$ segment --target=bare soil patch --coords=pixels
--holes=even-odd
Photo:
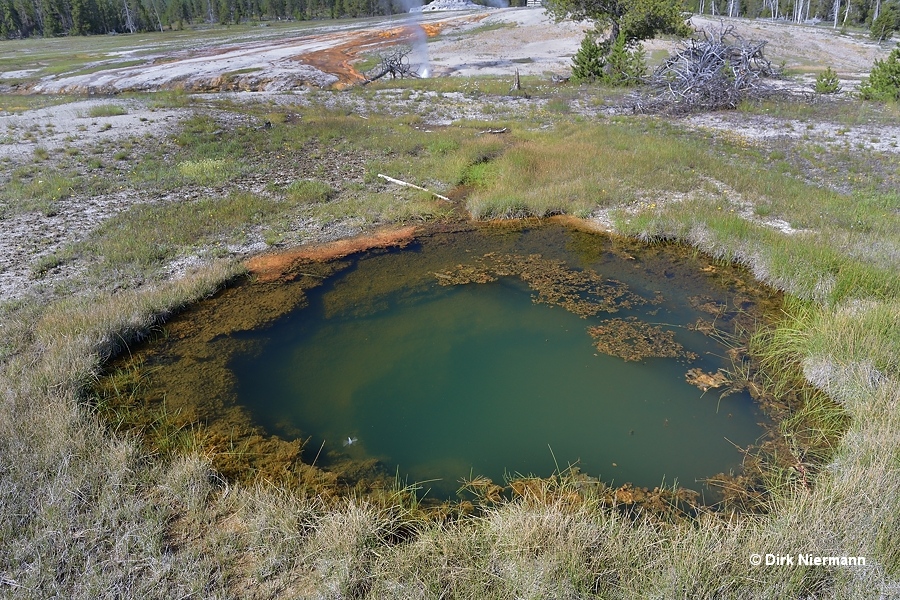
[[[41,109],[9,114],[0,113],[0,136],[7,143],[0,143],[0,160],[7,158],[18,161],[32,156],[37,147],[46,148],[51,154],[59,148],[67,147],[86,148],[96,143],[113,142],[126,136],[157,137],[167,135],[186,113],[183,109],[152,108],[142,101],[117,98],[91,98]],[[124,114],[108,116],[91,116],[91,110],[105,106],[114,106],[123,110]]]

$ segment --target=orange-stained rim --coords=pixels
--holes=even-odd
[[[418,228],[413,225],[397,229],[383,229],[373,233],[326,243],[306,246],[277,253],[257,255],[245,261],[245,267],[261,282],[276,281],[289,274],[298,263],[325,262],[368,250],[377,248],[404,247],[413,241]]]

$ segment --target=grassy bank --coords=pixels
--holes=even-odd
[[[61,262],[79,270],[79,281],[61,280],[50,292],[2,304],[0,446],[0,594],[15,598],[90,597],[544,598],[548,597],[769,598],[864,598],[900,594],[900,557],[895,538],[900,526],[900,280],[900,197],[873,179],[876,169],[861,169],[848,185],[845,172],[812,171],[744,138],[694,131],[654,118],[617,118],[589,121],[536,103],[533,115],[428,128],[419,118],[380,116],[312,105],[223,103],[191,107],[181,126],[161,143],[138,141],[68,156],[66,164],[36,162],[15,176],[23,190],[46,173],[69,178],[72,197],[90,193],[82,174],[93,157],[116,166],[104,170],[105,187],[143,198],[57,252]],[[485,506],[474,515],[427,519],[404,493],[378,500],[351,497],[332,501],[259,482],[245,487],[225,481],[210,469],[210,457],[192,453],[163,456],[96,417],[83,394],[106,359],[142,337],[169,314],[242,273],[227,248],[261,248],[345,235],[380,224],[463,217],[468,211],[479,217],[572,214],[614,224],[617,231],[646,239],[681,239],[725,261],[745,263],[760,278],[792,295],[784,320],[757,338],[757,356],[773,365],[792,365],[845,409],[849,428],[822,466],[800,457],[769,496],[766,515],[734,517],[710,512],[695,520],[664,523],[611,509],[566,477],[532,483],[511,501]],[[866,556],[865,567],[753,567],[753,553]],[[35,189],[36,197],[12,195],[3,198],[9,215],[66,201]],[[380,172],[457,198],[453,203],[384,183]],[[865,165],[891,165],[892,157],[868,152]],[[172,279],[172,264],[199,264],[183,277]],[[380,103],[373,91],[361,90],[353,101]],[[838,151],[823,147],[816,155],[825,163]],[[799,141],[790,154],[799,154],[814,142]],[[127,145],[128,157],[111,157]]]

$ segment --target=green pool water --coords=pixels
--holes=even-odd
[[[716,315],[723,325],[736,314],[747,314],[754,303],[730,284],[700,274],[704,261],[683,253],[668,258],[663,250],[616,252],[605,237],[550,226],[490,235],[436,235],[406,250],[366,256],[309,294],[309,305],[286,315],[265,328],[239,335],[255,341],[255,352],[234,356],[230,363],[240,400],[260,426],[283,437],[308,439],[304,457],[324,467],[340,461],[377,459],[379,467],[409,483],[423,481],[433,497],[452,497],[463,479],[481,475],[500,481],[512,474],[547,476],[572,464],[608,483],[647,486],[678,484],[699,489],[698,480],[740,467],[739,447],[751,444],[762,434],[760,410],[745,392],[720,398],[720,390],[702,391],[684,379],[690,367],[712,372],[727,365],[718,339],[685,328],[699,318],[712,318],[694,307],[698,296],[734,309]],[[488,252],[506,252],[521,256],[539,251],[541,256],[565,261],[571,272],[592,271],[652,302],[584,318],[559,305],[534,302],[539,293],[520,276],[500,276],[488,283],[441,285],[440,271],[469,263]],[[656,324],[696,356],[629,361],[599,352],[587,328],[612,318],[623,319],[631,315]]]

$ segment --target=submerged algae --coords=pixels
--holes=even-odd
[[[290,254],[288,258],[267,260],[256,281],[249,280],[182,314],[167,325],[165,338],[133,352],[145,373],[139,405],[165,406],[181,427],[202,429],[199,443],[213,459],[213,466],[228,477],[291,482],[328,495],[351,486],[362,492],[394,486],[392,465],[358,450],[361,446],[342,447],[326,442],[312,430],[282,419],[276,428],[262,423],[237,395],[233,361],[237,357],[263,356],[266,342],[243,333],[274,322],[293,309],[309,303],[308,293],[315,292],[323,320],[377,315],[389,304],[410,304],[440,288],[472,282],[517,278],[527,285],[537,303],[559,306],[583,318],[641,308],[648,316],[692,304],[688,298],[709,293],[716,295],[716,324],[735,332],[749,325],[775,297],[745,274],[737,274],[683,247],[651,247],[582,231],[525,223],[493,227],[436,227],[419,233],[414,241],[406,234],[376,247],[407,246],[403,252],[381,250],[352,254],[361,248],[349,243],[349,252],[319,252],[318,258],[344,257],[337,262],[319,262],[317,257]],[[663,334],[682,359],[696,359],[675,340],[672,329],[654,325],[654,335]],[[667,288],[666,296],[637,282],[649,277]],[[690,334],[689,321],[672,324],[682,337]],[[636,325],[634,315],[615,320]],[[712,281],[725,283],[705,292]],[[601,276],[610,269],[616,277]]]
[[[236,395],[234,376],[228,366],[234,355],[259,353],[259,344],[235,334],[262,327],[284,314],[308,305],[307,292],[352,265],[342,257],[368,249],[405,245],[414,231],[407,229],[303,249],[281,255],[262,255],[249,262],[249,276],[179,313],[151,336],[149,341],[110,363],[94,389],[94,402],[101,414],[116,427],[139,431],[159,451],[198,450],[211,459],[214,470],[234,481],[265,480],[281,484],[306,486],[317,493],[336,488],[338,476],[302,462],[303,438],[288,439],[273,435],[254,423]]]
[[[450,271],[434,273],[440,285],[457,285],[471,283],[491,283],[502,277],[518,277],[527,284],[530,289],[536,292],[535,302],[558,306],[582,317],[593,316],[602,312],[611,313],[636,307],[644,304],[661,302],[661,296],[650,301],[634,293],[622,282],[606,278],[592,270],[576,270],[568,267],[563,260],[546,259],[540,254],[523,255],[489,253],[468,264],[460,264]]]
[[[588,328],[588,332],[595,340],[598,351],[630,361],[639,361],[649,357],[668,358],[684,358],[690,361],[698,359],[698,354],[686,350],[675,339],[674,332],[640,320],[635,317],[629,317],[625,319],[613,319],[605,321],[599,325]]]

